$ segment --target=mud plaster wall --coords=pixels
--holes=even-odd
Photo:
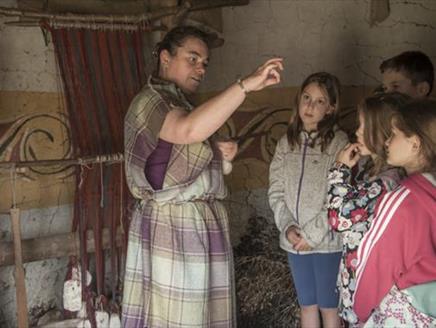
[[[298,0],[294,1],[280,0],[253,0],[248,6],[223,9],[223,21],[225,42],[224,46],[213,51],[207,80],[202,90],[220,90],[240,76],[250,73],[259,63],[272,56],[284,56],[283,88],[272,89],[256,94],[250,95],[242,107],[232,118],[239,132],[260,116],[259,110],[266,107],[273,108],[291,107],[297,87],[309,73],[325,70],[338,76],[343,86],[342,107],[353,106],[376,86],[380,84],[381,77],[378,68],[382,60],[406,50],[422,50],[436,63],[436,1],[390,0],[390,15],[385,21],[371,27],[369,21],[370,0]],[[246,154],[244,148],[238,156],[233,173],[227,180],[232,192],[228,202],[231,209],[233,240],[237,240],[240,234],[244,233],[244,218],[254,215],[261,215],[271,219],[272,215],[266,199],[266,189],[268,177],[267,169],[272,146],[265,136],[263,140],[253,140],[257,148],[256,154],[262,154],[264,157]],[[284,112],[281,117],[277,117],[261,128],[266,129],[273,127],[273,122],[282,121],[287,117]],[[271,136],[275,139],[284,132],[284,127],[274,126]],[[241,116],[240,112],[251,112],[252,115]],[[351,126],[350,117],[346,123]]]
[[[436,63],[436,1],[391,0],[391,14],[384,22],[372,27],[368,23],[369,1],[361,0],[270,0],[252,0],[248,6],[223,9],[225,45],[212,51],[212,59],[207,78],[196,101],[201,101],[234,81],[238,76],[247,74],[268,57],[278,55],[285,57],[285,69],[280,87],[250,95],[241,108],[228,123],[223,133],[238,135],[247,131],[256,123],[261,122],[260,129],[267,130],[274,126],[269,139],[260,137],[246,142],[234,165],[234,172],[226,178],[231,192],[227,204],[231,212],[232,238],[235,244],[243,233],[247,217],[258,215],[272,219],[266,197],[268,163],[274,147],[273,141],[284,132],[284,125],[275,126],[275,122],[287,120],[290,111],[277,109],[291,108],[293,96],[302,80],[310,73],[323,70],[336,74],[344,85],[343,107],[352,106],[379,83],[378,66],[381,60],[408,49],[417,49],[426,52]],[[21,129],[21,133],[29,133],[35,126],[44,127],[55,138],[49,139],[43,134],[33,134],[28,143],[17,146],[23,159],[31,147],[38,158],[56,158],[68,150],[64,143],[65,132],[61,126],[63,109],[52,44],[46,46],[40,28],[21,28],[4,25],[5,18],[0,18],[0,124],[11,124],[21,117],[36,117]],[[71,221],[72,181],[65,172],[41,175],[31,172],[27,178],[16,180],[16,202],[23,209],[22,220],[23,239],[70,231]],[[25,264],[29,307],[33,312],[61,305],[61,288],[65,273],[66,259],[54,259]],[[0,267],[0,327],[15,327],[15,292],[12,267]],[[10,171],[0,171],[0,237],[2,241],[11,240],[9,218],[6,213],[12,202]],[[15,6],[15,1],[3,0],[1,6]],[[12,155],[6,150],[0,156],[3,161]],[[277,113],[267,118],[261,116],[270,111]],[[49,114],[45,118],[37,117],[42,114]]]

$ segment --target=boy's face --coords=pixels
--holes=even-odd
[[[383,87],[384,91],[388,93],[393,92],[399,92],[410,96],[416,98],[426,97],[428,91],[426,82],[416,83],[418,84],[413,84],[412,80],[407,77],[402,71],[390,70],[386,70],[382,75],[382,79]]]

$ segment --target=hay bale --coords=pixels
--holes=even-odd
[[[243,328],[296,327],[300,326],[299,309],[296,294],[292,281],[287,262],[286,252],[279,248],[279,235],[275,226],[266,219],[261,217],[249,218],[248,227],[248,233],[241,239],[241,243],[234,249],[237,297],[238,303],[238,326]]]

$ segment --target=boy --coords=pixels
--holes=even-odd
[[[428,56],[419,51],[407,51],[384,61],[380,66],[380,70],[382,74],[383,91],[387,92],[391,92],[395,91],[403,93],[415,98],[423,98],[428,96],[432,92],[434,77],[434,68],[432,63]]]

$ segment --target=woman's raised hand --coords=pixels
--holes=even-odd
[[[247,92],[261,90],[268,86],[277,84],[281,81],[281,77],[280,73],[283,69],[283,58],[273,58],[268,60],[262,65],[256,69],[257,70],[244,79],[242,82]]]

